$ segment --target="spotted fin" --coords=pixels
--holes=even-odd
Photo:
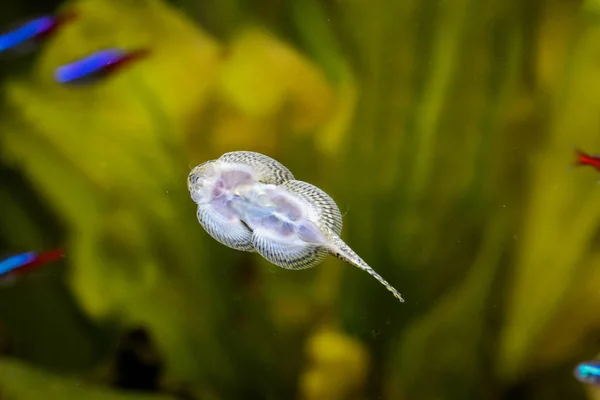
[[[280,267],[291,270],[299,270],[311,268],[321,263],[328,254],[326,250],[323,246],[317,244],[305,243],[301,241],[283,238],[279,237],[267,229],[260,228],[253,231],[252,241],[255,249],[262,256],[270,262]]]
[[[317,214],[319,218],[318,224],[321,229],[325,228],[333,232],[337,235],[341,234],[343,225],[342,216],[338,206],[330,196],[322,190],[311,184],[297,180],[291,180],[282,184],[281,187],[297,195],[303,199],[305,203],[311,207]]]
[[[289,180],[293,180],[294,176],[287,168],[277,161],[269,157],[259,153],[247,151],[238,151],[226,153],[219,158],[218,161],[229,163],[240,164],[248,166],[257,171],[260,176],[259,181],[268,184],[272,184],[279,185]]]
[[[198,206],[197,216],[200,223],[208,234],[220,243],[237,250],[251,252],[255,251],[252,241],[252,232],[238,217],[229,217],[221,213],[211,204],[207,204]]]
[[[404,303],[404,300],[399,292],[384,279],[364,261],[337,235],[331,235],[331,245],[329,251],[329,253],[348,263],[357,267],[365,271],[377,280],[400,301]]]

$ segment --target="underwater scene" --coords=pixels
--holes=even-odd
[[[0,400],[469,400],[600,400],[600,0],[286,0],[33,0],[3,2],[0,11]]]

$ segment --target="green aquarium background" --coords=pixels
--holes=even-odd
[[[600,399],[600,389],[577,382],[572,371],[579,362],[596,358],[600,352],[600,176],[594,168],[574,168],[574,147],[600,154],[600,0],[287,0],[83,0],[68,2],[8,1],[0,5],[0,22],[8,28],[39,15],[75,9],[78,16],[33,49],[0,56],[0,255],[63,248],[65,257],[0,285],[0,400],[60,399],[329,400]],[[233,251],[210,238],[198,223],[186,185],[188,172],[196,165],[234,150],[254,150],[279,160],[299,179],[320,187],[332,196],[344,214],[343,240],[404,295],[402,304],[366,273],[330,256],[316,268],[297,272],[278,268],[255,254]],[[108,76],[78,85],[61,85],[54,80],[54,69],[107,47],[150,50],[147,56]]]

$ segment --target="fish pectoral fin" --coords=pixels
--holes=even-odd
[[[329,195],[319,188],[309,183],[297,180],[289,180],[282,184],[281,187],[301,198],[307,206],[311,207],[316,213],[319,219],[319,225],[324,229],[333,232],[337,235],[341,234],[343,223],[341,213],[336,203]]]
[[[253,231],[252,240],[253,245],[257,252],[267,260],[272,263],[280,267],[291,270],[298,270],[311,268],[321,263],[328,254],[326,248],[320,244],[310,243],[306,243],[296,239],[290,239],[283,237],[279,237],[276,233],[264,228],[258,228]]]
[[[238,218],[227,217],[217,210],[211,203],[198,206],[197,215],[198,221],[209,235],[220,243],[236,250],[251,252],[255,251],[252,241],[252,231]]]
[[[262,183],[279,185],[289,180],[293,180],[294,178],[293,174],[283,165],[277,161],[269,157],[259,153],[248,151],[237,151],[226,153],[218,159],[220,162],[244,165],[251,168],[259,174]]]

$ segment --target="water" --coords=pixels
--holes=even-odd
[[[0,117],[0,251],[6,255],[64,247],[66,256],[0,287],[0,394],[15,399],[142,399],[146,398],[343,400],[348,399],[600,399],[595,388],[578,381],[572,373],[577,364],[598,357],[600,289],[599,257],[600,189],[598,171],[591,168],[573,169],[573,146],[599,154],[600,70],[596,54],[600,44],[600,11],[596,1],[521,0],[415,0],[382,2],[297,0],[276,5],[266,1],[83,1],[63,5],[76,7],[80,16],[45,40],[30,61],[4,60]],[[253,150],[277,159],[300,180],[314,184],[333,197],[345,217],[341,238],[405,297],[401,304],[370,276],[332,257],[310,270],[290,271],[275,267],[256,254],[231,250],[210,238],[199,225],[185,184],[191,167],[233,150]],[[149,48],[148,56],[100,79],[73,88],[54,82],[55,69],[103,48]],[[0,8],[16,20],[27,20],[47,9],[5,5]]]

